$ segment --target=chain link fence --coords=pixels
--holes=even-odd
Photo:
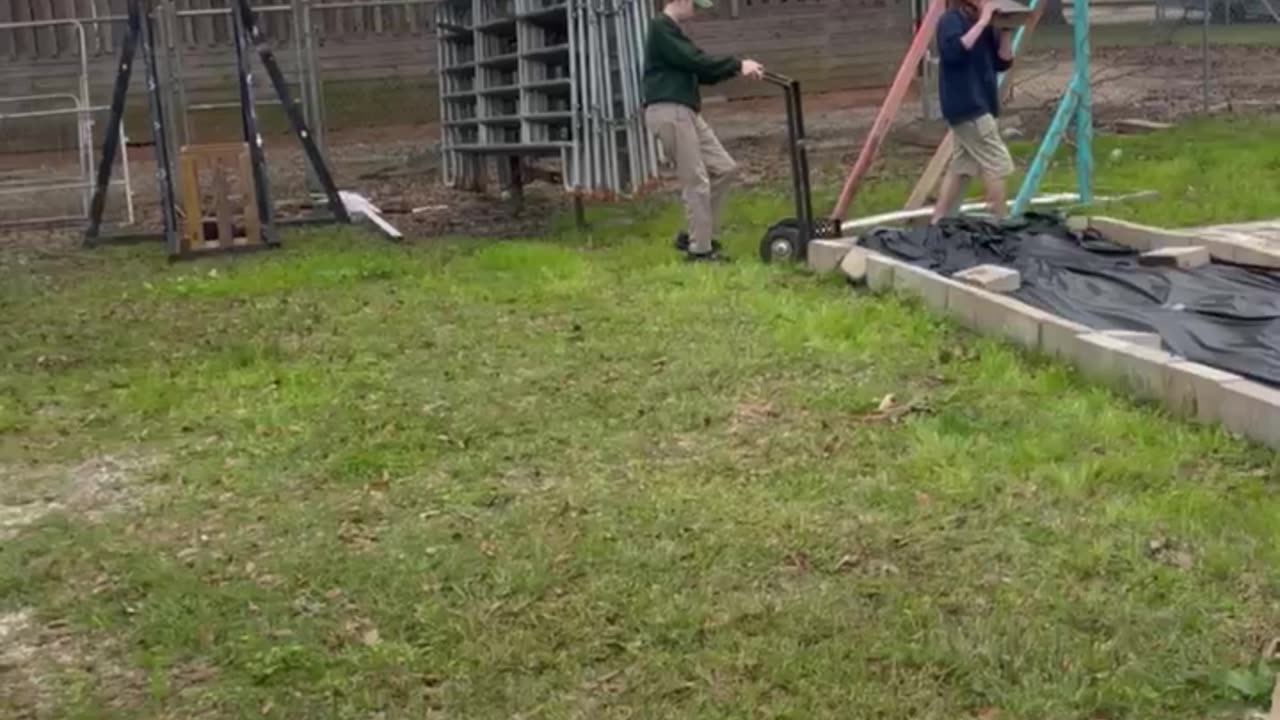
[[[1094,0],[1090,3],[1091,81],[1096,122],[1103,128],[1121,121],[1174,122],[1193,115],[1265,109],[1275,105],[1280,78],[1280,0]],[[1005,100],[1010,109],[1036,117],[1049,114],[1070,81],[1074,61],[1072,46],[1072,3],[1050,3],[1008,83]]]
[[[126,0],[0,0],[0,228],[83,224],[101,151],[125,30]],[[352,182],[388,154],[407,154],[435,138],[422,137],[421,128],[436,119],[435,40],[430,23],[432,0],[251,0],[263,37],[273,49],[291,96],[325,146],[338,181]],[[242,135],[229,0],[156,0],[148,4],[155,26],[157,64],[174,155],[183,145],[239,141]],[[123,155],[117,155],[107,207],[108,223],[156,225],[158,206],[152,133],[142,55],[134,58],[123,125]],[[255,53],[251,60],[254,101],[267,155],[273,195],[279,201],[305,206],[309,204],[306,163],[274,90]]]
[[[436,40],[431,22],[432,0],[252,0],[293,92],[320,133],[339,183],[374,197],[402,199],[414,208],[444,205],[425,188],[438,179]],[[0,0],[0,221],[82,215],[87,183],[98,155],[123,28],[124,0]],[[1104,131],[1125,120],[1172,122],[1203,113],[1267,111],[1280,94],[1280,0],[1091,0],[1092,93],[1097,124]],[[181,83],[169,90],[178,142],[220,142],[238,137],[227,0],[157,0],[161,62],[172,65]],[[821,49],[770,49],[780,41],[764,30],[796,16],[780,6],[749,35],[737,27],[698,29],[711,41],[732,31],[735,52],[792,60],[809,86],[835,91],[833,101],[811,91],[805,98],[813,134],[844,145],[823,153],[825,158],[850,149],[869,123],[882,94],[857,83],[874,70],[890,77],[906,41],[851,64],[834,61]],[[1027,41],[1005,88],[1008,116],[1026,141],[1040,137],[1073,72],[1072,0],[1048,0],[1044,17]],[[129,188],[119,159],[109,208],[115,218],[127,220],[130,189],[144,223],[152,215],[155,196],[146,103],[139,66],[135,70],[125,127],[129,142]],[[255,90],[277,198],[306,198],[304,162],[262,73],[257,72]],[[746,135],[782,133],[781,106],[770,97],[758,102],[726,103],[709,108],[727,139],[738,124]],[[863,90],[857,99],[837,99],[855,85]],[[935,85],[925,79],[921,92],[936,97]],[[771,155],[760,165],[786,167]],[[903,10],[891,1],[883,13]],[[903,111],[916,117],[920,103]]]

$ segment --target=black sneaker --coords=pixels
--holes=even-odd
[[[703,253],[685,252],[685,258],[686,262],[704,262],[727,263],[731,262],[731,258],[723,254],[718,249],[714,248],[711,251]]]
[[[674,246],[678,251],[687,253],[689,250],[690,239],[687,232],[682,231],[675,237]],[[712,240],[712,247],[713,251],[717,252],[721,250],[721,246],[718,241]]]

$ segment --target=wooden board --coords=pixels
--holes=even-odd
[[[179,153],[180,180],[183,214],[182,240],[179,250],[179,255],[186,255],[263,245],[256,201],[255,183],[248,143],[241,142],[182,146]],[[210,216],[203,207],[199,183],[201,168],[208,169],[212,175],[214,209],[212,217],[216,223],[218,235],[216,240],[205,240],[204,223]],[[239,214],[245,230],[244,235],[235,235],[235,218],[228,172],[237,172],[240,181]]]

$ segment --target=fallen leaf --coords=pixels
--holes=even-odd
[[[379,479],[372,481],[368,485],[369,492],[381,492],[385,493],[389,489],[390,483],[390,474],[384,471]]]
[[[979,710],[975,715],[976,720],[995,720],[1000,717],[1001,713],[1000,709],[995,707],[989,707]]]
[[[375,628],[371,628],[364,631],[361,636],[361,641],[367,646],[373,647],[380,644],[380,636],[378,630]]]
[[[877,563],[876,571],[883,576],[896,576],[901,574],[900,568],[892,563],[884,561]]]
[[[801,573],[809,573],[812,569],[812,565],[810,560],[806,553],[802,552],[795,552],[790,554],[785,558],[784,563],[787,567]]]
[[[892,395],[887,395],[880,403],[877,410],[865,414],[858,418],[862,422],[874,423],[879,422],[897,423],[909,415],[916,413],[926,413],[932,411],[927,403],[920,401],[912,401],[902,404],[896,404]]]
[[[850,554],[846,554],[840,558],[833,571],[839,573],[849,571],[858,565],[861,561],[860,557]]]

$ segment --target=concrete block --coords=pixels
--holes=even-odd
[[[1218,413],[1220,422],[1230,431],[1271,447],[1280,449],[1280,391],[1249,380],[1242,379],[1223,383],[1221,399]]]
[[[894,273],[896,268],[904,266],[905,264],[878,253],[869,253],[867,260],[866,282],[869,289],[876,292],[887,292],[893,288],[894,282]]]
[[[850,248],[840,263],[839,268],[850,281],[857,283],[865,282],[867,277],[869,252],[863,248],[855,246]]]
[[[1203,423],[1216,422],[1219,418],[1225,384],[1241,380],[1237,375],[1191,361],[1179,360],[1168,363],[1166,382],[1164,393],[1165,406],[1174,415],[1191,418]]]
[[[1173,356],[1167,352],[1137,345],[1129,344],[1126,349],[1119,351],[1115,357],[1117,374],[1116,379],[1126,388],[1145,399],[1163,401],[1168,382],[1169,366],[1173,360]]]
[[[1163,400],[1168,368],[1173,358],[1169,353],[1144,347],[1120,340],[1101,333],[1094,333],[1079,336],[1078,354],[1074,361],[1083,373],[1114,387],[1124,388],[1145,399]]]
[[[1039,347],[1040,323],[1047,314],[1021,302],[960,283],[952,283],[947,286],[947,310],[962,323],[973,330],[1011,340],[1026,348],[1034,350]]]
[[[1233,262],[1246,265],[1270,268],[1280,268],[1280,251],[1268,243],[1259,239],[1245,236],[1241,236],[1231,243],[1231,258]]]
[[[1201,238],[1198,245],[1206,248],[1210,255],[1211,259],[1221,262],[1234,262],[1234,245],[1219,239],[1209,238]]]
[[[1238,238],[1235,234],[1210,229],[1196,230],[1197,245],[1205,248],[1209,251],[1211,259],[1223,262],[1234,262],[1236,245]]]
[[[1114,378],[1116,361],[1114,356],[1130,344],[1099,333],[1088,333],[1079,336],[1076,348],[1077,354],[1071,358],[1075,366],[1084,374],[1093,379],[1109,382]]]
[[[1019,289],[1021,284],[1020,273],[1014,269],[996,265],[979,265],[954,274],[953,279],[974,285],[990,292],[1003,293],[1013,292]]]
[[[1114,339],[1150,349],[1157,350],[1162,350],[1164,347],[1163,342],[1159,334],[1148,332],[1116,330],[1106,330],[1100,333]]]
[[[1166,247],[1146,252],[1139,256],[1139,263],[1142,265],[1160,267],[1175,267],[1179,269],[1193,269],[1210,263],[1211,259],[1209,248],[1202,246],[1187,246],[1183,247]]]
[[[946,311],[948,304],[948,288],[956,283],[934,272],[910,265],[906,265],[895,270],[893,281],[894,287],[900,291],[914,295],[920,298],[926,306],[938,313],[942,313]]]
[[[853,246],[853,242],[846,240],[838,240],[817,239],[809,241],[806,254],[808,267],[816,273],[829,273],[835,271],[839,266],[844,257]]]
[[[1271,244],[1280,244],[1280,224],[1273,221],[1267,221],[1259,224],[1256,228],[1251,231],[1251,235]]]
[[[1094,331],[1087,326],[1051,314],[1046,313],[1040,318],[1039,327],[1038,348],[1043,354],[1053,357],[1074,360],[1079,353],[1080,336],[1089,334]]]
[[[1080,233],[1089,229],[1089,218],[1086,216],[1071,216],[1066,219],[1066,225],[1068,229],[1074,232]]]
[[[1217,227],[1199,229],[1195,231],[1199,239],[1196,244],[1206,247],[1214,260],[1271,268],[1280,268],[1280,248],[1264,239],[1239,230],[1240,226],[1231,226],[1238,229],[1229,229]]]
[[[1088,226],[1099,233],[1105,238],[1115,243],[1143,252],[1166,247],[1175,247],[1199,244],[1194,236],[1179,232],[1103,217],[1090,217]]]

